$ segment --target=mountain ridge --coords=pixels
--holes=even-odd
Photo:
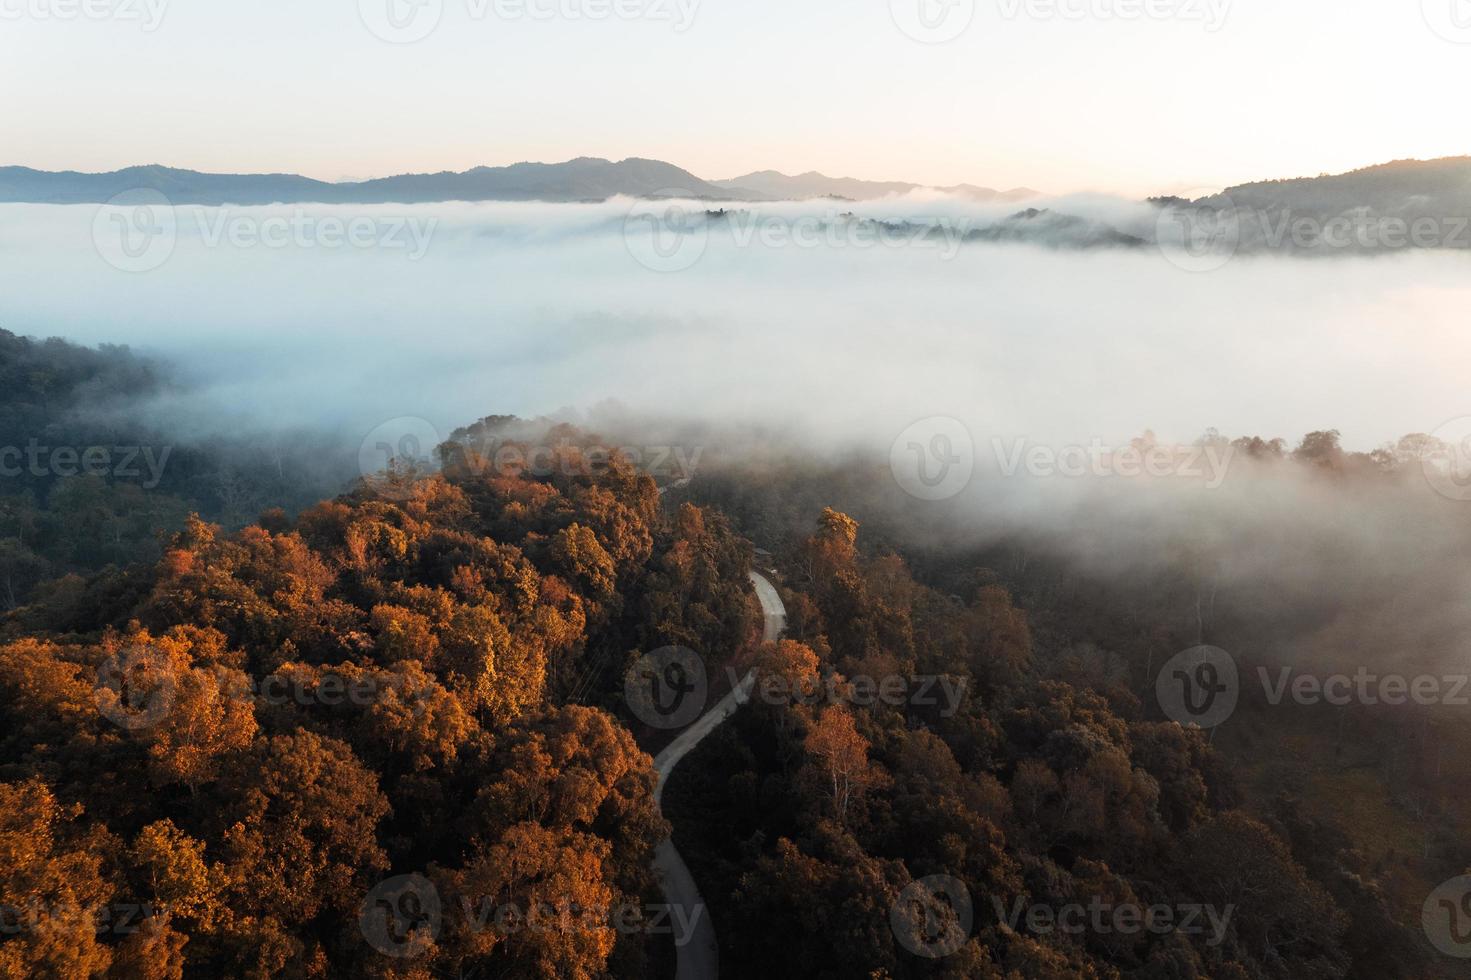
[[[794,176],[774,170],[756,171],[737,178],[709,181],[665,161],[634,157],[618,161],[586,156],[558,163],[523,161],[503,166],[478,166],[462,172],[414,173],[336,183],[289,173],[210,173],[149,163],[107,172],[45,171],[23,166],[0,166],[0,203],[53,204],[102,204],[129,192],[153,191],[177,205],[356,204],[408,204],[497,201],[589,202],[624,196],[655,199],[678,196],[704,200],[750,202],[828,198],[863,201],[927,189],[983,202],[1016,202],[1044,196],[1026,187],[1002,191],[970,184],[936,187],[906,182],[834,178],[813,170]],[[1247,182],[1193,202],[1198,206],[1289,209],[1327,215],[1357,206],[1383,213],[1471,213],[1471,155],[1424,160],[1401,159],[1340,173]]]
[[[132,166],[109,172],[47,171],[21,166],[0,166],[0,203],[63,204],[101,204],[128,192],[152,191],[165,195],[172,203],[211,206],[309,203],[362,204],[514,201],[585,202],[621,195],[648,198],[686,196],[698,199],[746,201],[795,200],[826,196],[862,201],[926,188],[979,200],[1018,201],[1041,195],[1025,187],[1004,192],[969,184],[935,188],[907,182],[879,182],[827,177],[814,171],[793,178],[774,170],[754,172],[750,185],[735,181],[708,181],[668,162],[636,157],[617,161],[585,156],[559,163],[524,161],[502,166],[478,166],[462,172],[411,173],[335,183],[288,173],[212,173],[154,164]]]
[[[160,192],[173,203],[203,205],[438,203],[456,201],[598,201],[622,194],[639,197],[687,196],[712,199],[728,198],[727,192],[670,163],[633,157],[618,162],[584,156],[562,163],[523,162],[501,167],[480,166],[467,171],[398,175],[355,182],[331,183],[293,174],[218,174],[153,165],[129,167],[105,173],[49,172],[23,167],[0,167],[0,203],[101,204],[127,192]]]
[[[1369,207],[1380,213],[1393,214],[1407,210],[1460,214],[1471,210],[1471,156],[1455,156],[1426,160],[1402,159],[1335,174],[1254,181],[1237,185],[1197,202],[1218,206],[1230,202],[1233,206],[1263,209],[1290,208],[1307,213],[1328,213],[1349,206]]]

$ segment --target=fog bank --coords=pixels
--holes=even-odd
[[[592,205],[489,204],[412,207],[175,209],[166,257],[123,218],[90,207],[0,206],[0,325],[17,333],[136,345],[178,362],[203,385],[194,402],[176,407],[189,419],[340,427],[365,434],[387,419],[425,417],[442,431],[492,412],[529,416],[615,401],[639,413],[764,425],[832,447],[853,440],[882,449],[916,419],[946,415],[963,421],[979,439],[1022,436],[1046,443],[1126,442],[1146,429],[1183,442],[1214,426],[1231,433],[1296,438],[1311,429],[1338,428],[1347,445],[1363,449],[1471,413],[1458,368],[1471,352],[1462,322],[1471,294],[1461,254],[1439,253],[1319,260],[1242,256],[1209,273],[1186,271],[1153,247],[1068,249],[834,232],[850,209],[861,219],[941,223],[959,230],[1001,220],[1015,209],[930,195],[857,204],[821,201],[760,207],[728,228],[696,231],[654,247],[644,212],[663,207],[621,200]],[[1144,234],[1155,213],[1143,204],[1093,197],[1037,205]]]

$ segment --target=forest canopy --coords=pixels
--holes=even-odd
[[[220,468],[243,466],[236,447],[185,449],[156,485],[49,471],[6,488],[0,546],[8,610],[0,625],[0,977],[583,977],[668,975],[691,925],[664,905],[653,858],[672,833],[697,879],[719,938],[722,968],[734,976],[1268,978],[1435,976],[1414,916],[1426,885],[1471,859],[1459,839],[1459,800],[1429,791],[1430,744],[1393,756],[1425,719],[1365,711],[1348,730],[1248,704],[1245,724],[1218,734],[1171,721],[1150,698],[1154,668],[1203,637],[1240,646],[1262,625],[1228,595],[1204,604],[1211,564],[1187,548],[1154,570],[1195,569],[1169,585],[1136,568],[1101,576],[1041,536],[948,542],[898,517],[867,464],[722,461],[692,483],[662,484],[586,429],[492,416],[453,433],[429,469],[394,465],[336,496],[291,507],[309,489],[266,460],[245,482],[279,498],[249,520],[221,521]],[[156,438],[124,409],[171,383],[163,370],[121,348],[89,351],[4,337],[6,439],[141,446]],[[628,671],[648,651],[693,650],[716,688],[750,671],[756,694],[682,766],[658,805],[653,758],[670,740],[626,700]],[[1425,447],[1354,455],[1327,431],[1299,443],[1243,438],[1235,447],[1257,464],[1306,473],[1336,495],[1395,483]],[[1369,839],[1325,805],[1363,771],[1395,771],[1423,851]],[[1261,765],[1262,747],[1295,738],[1341,764],[1309,779]],[[748,577],[758,559],[786,606],[786,635],[768,643]],[[1323,610],[1296,609],[1292,628],[1306,632]],[[552,452],[546,468],[506,462]]]

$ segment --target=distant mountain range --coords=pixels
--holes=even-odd
[[[173,203],[212,206],[305,203],[371,204],[464,201],[532,201],[569,202],[600,201],[618,195],[646,198],[681,196],[707,200],[766,201],[831,197],[860,202],[921,189],[922,185],[899,182],[874,182],[810,173],[794,177],[767,170],[730,181],[706,181],[670,163],[636,158],[616,162],[595,158],[581,158],[559,164],[521,163],[504,167],[482,167],[461,173],[414,174],[354,182],[332,183],[289,174],[210,174],[155,165],[128,168],[108,173],[48,172],[21,167],[0,167],[0,203],[88,204],[106,202],[121,194],[143,190],[160,192]],[[969,185],[935,189],[983,201],[1016,201],[1039,196],[1034,190],[1018,189],[1004,192]]]
[[[125,192],[144,190],[158,191],[176,205],[190,204],[211,206],[307,203],[371,204],[464,201],[600,201],[619,194],[637,197],[685,196],[712,199],[729,198],[729,193],[669,163],[634,158],[619,162],[581,157],[561,164],[521,163],[505,167],[481,167],[462,173],[411,174],[351,183],[330,183],[288,174],[244,175],[209,174],[160,166],[133,167],[109,173],[46,172],[20,167],[0,167],[0,203],[101,204]]]
[[[20,167],[0,167],[0,203],[100,204],[132,191],[155,190],[176,205],[369,204],[498,201],[592,202],[620,195],[648,199],[682,197],[713,201],[755,202],[828,198],[859,202],[930,189],[983,202],[1014,202],[1042,196],[1026,188],[1001,191],[967,184],[931,188],[907,182],[875,182],[810,173],[794,176],[764,170],[728,180],[708,181],[669,163],[637,158],[616,162],[595,158],[581,158],[558,164],[522,163],[504,167],[482,167],[461,173],[414,174],[335,184],[290,174],[210,174],[150,165],[106,173],[46,172]],[[1344,242],[1339,249],[1376,251],[1400,247],[1394,234],[1407,225],[1425,229],[1416,247],[1471,249],[1471,180],[1471,156],[1424,161],[1402,160],[1342,174],[1242,184],[1194,202],[1168,197],[1150,199],[1157,208],[1179,210],[1185,215],[1230,214],[1241,249],[1322,250],[1324,242]],[[1029,208],[987,228],[968,231],[966,240],[1019,241],[1086,247],[1132,246],[1153,238],[1153,232],[1132,225],[1119,229],[1052,210]],[[1295,230],[1300,217],[1319,229],[1303,236]]]
[[[153,190],[175,203],[201,205],[295,203],[373,204],[466,201],[528,201],[573,202],[600,201],[619,195],[646,198],[681,196],[708,200],[763,201],[829,198],[864,201],[929,189],[985,202],[1015,202],[1043,196],[1027,187],[1003,191],[967,184],[943,187],[831,177],[814,172],[793,176],[766,170],[730,179],[709,181],[666,162],[634,158],[616,162],[597,158],[580,158],[562,163],[520,163],[503,167],[480,167],[461,173],[410,174],[355,182],[332,183],[290,174],[210,174],[155,165],[134,167],[108,173],[48,172],[22,167],[0,167],[0,203],[100,204],[128,191]],[[1471,209],[1471,156],[1425,161],[1401,160],[1344,174],[1243,184],[1194,204],[1219,208],[1229,199],[1238,207],[1332,215],[1357,207],[1383,214],[1437,212],[1465,213]]]

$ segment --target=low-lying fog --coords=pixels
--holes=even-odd
[[[1318,609],[1253,656],[1459,663],[1471,613],[1464,565],[1467,487],[1322,481],[1308,465],[1265,469],[1238,457],[1221,491],[1222,460],[1199,459],[1197,479],[1045,479],[1052,466],[1095,465],[1077,457],[1027,462],[1029,447],[1122,447],[1148,429],[1164,443],[1191,443],[1212,426],[1227,436],[1285,437],[1289,450],[1308,431],[1338,428],[1348,449],[1369,450],[1414,431],[1471,436],[1471,393],[1465,385],[1471,288],[1464,251],[1363,257],[1184,256],[1144,247],[1069,248],[1067,235],[1100,224],[1151,241],[1156,211],[1108,198],[1038,203],[1084,220],[1063,228],[1062,247],[957,242],[957,233],[999,221],[1016,209],[916,196],[879,203],[772,205],[709,224],[696,204],[683,239],[646,221],[668,207],[621,200],[592,205],[496,204],[353,208],[156,209],[0,206],[0,326],[17,333],[132,345],[175,361],[197,384],[178,404],[150,407],[154,421],[208,435],[300,426],[334,432],[347,471],[364,437],[394,418],[427,418],[439,435],[487,414],[592,414],[594,425],[653,439],[640,425],[716,426],[731,436],[699,435],[707,466],[729,465],[757,432],[764,451],[837,458],[854,445],[908,467],[911,495],[884,480],[901,521],[918,521],[947,545],[1027,535],[1099,578],[1141,573],[1182,584],[1181,616],[1194,622],[1201,593],[1267,624]],[[964,491],[927,506],[925,475],[944,484],[950,422],[914,424],[938,416],[955,420],[974,440],[976,477]],[[850,207],[864,220],[942,222],[951,233],[926,238],[841,217]]]
[[[914,420],[938,415],[961,419],[979,439],[1023,436],[1040,443],[1119,445],[1148,428],[1165,440],[1191,441],[1207,429],[1296,440],[1311,429],[1338,428],[1350,448],[1364,449],[1471,413],[1463,372],[1471,346],[1465,323],[1471,292],[1464,253],[1418,253],[1373,258],[1240,256],[1210,272],[1189,271],[1154,247],[1075,249],[926,238],[845,220],[839,216],[935,223],[956,231],[987,226],[1018,208],[912,195],[880,202],[765,205],[720,224],[692,217],[681,240],[644,219],[666,207],[623,200],[583,205],[513,203],[359,207],[179,208],[174,211],[15,205],[0,207],[0,326],[21,334],[135,345],[173,360],[204,381],[209,403],[185,405],[192,421],[236,414],[274,424],[330,425],[365,434],[385,419],[426,417],[443,431],[492,412],[534,415],[614,400],[640,413],[763,424],[831,446],[853,438],[883,450]],[[1154,209],[1118,200],[1075,198],[1034,204],[1152,238]]]

